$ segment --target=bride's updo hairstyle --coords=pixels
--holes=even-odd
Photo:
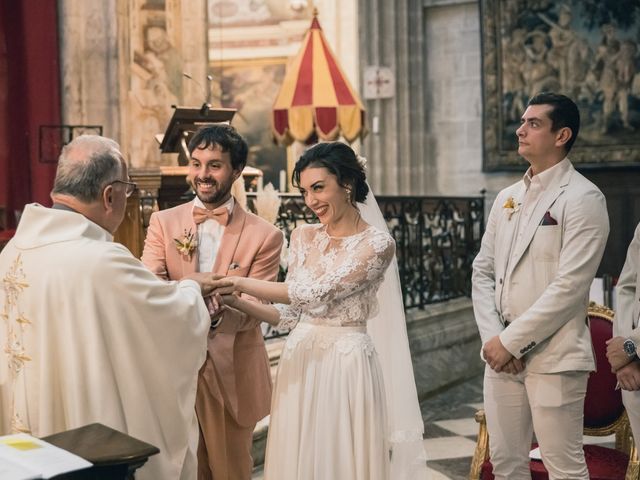
[[[328,142],[314,145],[304,152],[296,163],[292,175],[292,183],[296,188],[300,187],[300,173],[308,168],[326,168],[329,172],[337,177],[337,184],[352,191],[352,202],[364,202],[369,191],[366,179],[364,164],[359,161],[352,148],[341,142]]]

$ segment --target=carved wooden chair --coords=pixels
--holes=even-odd
[[[616,376],[611,371],[606,356],[606,340],[612,337],[612,324],[614,311],[591,302],[588,313],[593,346],[596,359],[597,371],[591,373],[588,381],[584,412],[584,434],[591,436],[607,436],[615,433],[615,448],[609,448],[599,445],[584,445],[585,456],[591,480],[640,480],[640,465],[637,452],[632,436],[628,418],[622,402],[620,390],[616,390]],[[469,480],[493,480],[492,467],[489,456],[489,439],[484,411],[480,409],[474,417],[479,424],[479,431],[476,448],[472,461]],[[541,460],[530,460],[530,468],[533,480],[548,479],[548,474]]]

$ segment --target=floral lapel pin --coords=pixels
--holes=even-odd
[[[197,246],[197,240],[194,234],[190,228],[188,231],[185,228],[184,235],[179,239],[174,239],[175,244],[177,249],[180,254],[189,258],[190,259]]]
[[[503,205],[503,208],[507,215],[508,220],[510,220],[512,215],[520,210],[520,203],[517,203],[513,197],[512,196],[507,199]]]

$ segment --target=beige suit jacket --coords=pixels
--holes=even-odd
[[[640,328],[638,328],[638,319],[640,315],[640,277],[637,272],[640,267],[640,223],[636,228],[634,237],[628,249],[626,259],[616,287],[616,313],[614,319],[614,336],[620,336],[632,338],[636,345],[640,345]]]
[[[480,251],[473,263],[472,294],[475,315],[483,343],[498,334],[506,349],[517,358],[525,356],[528,370],[535,373],[553,373],[573,370],[588,371],[595,368],[587,319],[589,289],[601,259],[609,232],[609,224],[605,199],[599,189],[574,169],[567,158],[560,164],[561,172],[541,195],[520,242],[514,242],[515,255],[509,262],[513,237],[516,233],[518,212],[509,216],[503,204],[511,197],[521,204],[525,193],[525,183],[521,181],[501,191],[492,206]],[[509,311],[514,314],[511,323],[506,326],[500,309],[505,279],[510,279]],[[547,212],[557,221],[557,225],[540,225]]]
[[[269,413],[271,393],[270,367],[259,322],[237,310],[225,312],[222,321],[208,340],[208,352],[212,360],[214,371],[203,369],[201,374],[214,394],[219,395],[233,418],[242,426],[251,426]],[[212,271],[222,275],[232,275],[276,281],[283,238],[281,231],[256,215],[245,211],[236,202],[229,222],[225,229]],[[183,238],[184,231],[198,232],[192,215],[193,201],[179,206],[152,214],[142,257],[143,263],[158,276],[170,280],[177,280],[198,270],[197,251],[189,257],[180,255],[173,240]]]

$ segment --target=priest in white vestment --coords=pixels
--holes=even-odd
[[[112,235],[122,221],[127,197],[136,187],[128,179],[127,168],[116,143],[103,137],[81,136],[65,147],[61,154],[53,192],[54,208],[48,208],[35,204],[26,206],[14,237],[0,254],[0,434],[23,431],[39,437],[95,422],[99,422],[156,446],[161,450],[137,472],[137,479],[195,479],[198,428],[194,410],[197,373],[204,360],[210,317],[202,297],[209,291],[209,274],[196,274],[179,282],[162,281],[149,271],[123,246],[113,242]]]

